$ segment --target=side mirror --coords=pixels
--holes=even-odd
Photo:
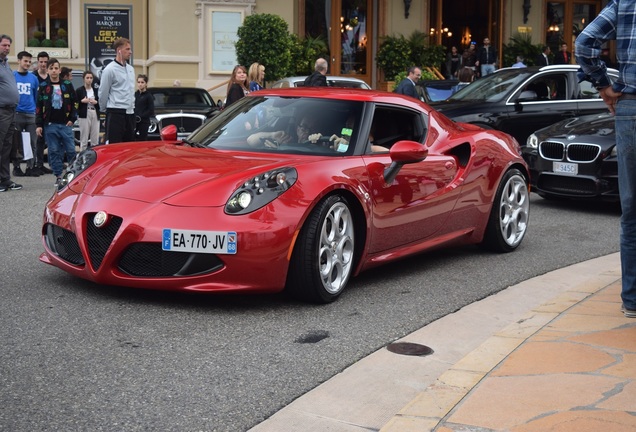
[[[522,92],[517,100],[518,102],[527,101],[535,101],[539,98],[536,92],[531,90],[524,90],[526,91],[522,91]]]
[[[177,129],[176,125],[168,125],[161,129],[160,135],[162,140],[165,141],[176,141],[177,139]]]
[[[395,143],[390,149],[389,155],[390,155],[392,161],[391,165],[384,170],[384,174],[385,182],[388,184],[392,183],[403,165],[408,164],[421,162],[428,156],[428,149],[423,144],[413,141],[403,140]]]

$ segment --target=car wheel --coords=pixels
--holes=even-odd
[[[483,244],[488,249],[500,252],[510,252],[518,247],[526,233],[529,216],[529,194],[527,180],[518,169],[510,169],[503,177],[496,194],[487,226]]]
[[[335,300],[345,288],[353,269],[355,245],[354,232],[354,219],[350,208],[345,198],[337,195],[332,195],[320,202],[313,211],[302,228],[296,242],[292,256],[286,288],[291,295],[302,300],[320,303],[327,303]]]

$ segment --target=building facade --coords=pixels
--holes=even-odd
[[[288,24],[289,31],[300,36],[321,37],[328,42],[330,54],[330,74],[357,76],[377,88],[382,75],[375,65],[374,54],[383,35],[410,35],[414,30],[428,32],[432,43],[457,46],[460,50],[472,41],[479,43],[487,36],[501,53],[502,45],[518,33],[529,34],[534,44],[545,43],[556,49],[564,41],[572,51],[574,38],[598,13],[607,0],[350,0],[125,0],[115,4],[111,1],[91,0],[15,0],[5,2],[0,19],[0,33],[10,34],[14,39],[10,60],[15,65],[17,52],[25,49],[35,54],[43,50],[60,59],[62,65],[78,69],[90,68],[97,70],[109,61],[109,43],[117,37],[124,36],[132,40],[133,64],[138,72],[148,74],[152,86],[172,85],[177,78],[183,85],[207,88],[214,97],[224,97],[226,82],[236,61],[233,49],[237,29],[248,14],[265,13],[280,15]]]

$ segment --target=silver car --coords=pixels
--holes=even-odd
[[[341,76],[327,76],[327,85],[330,87],[355,88],[366,89],[372,89],[365,81],[357,78]],[[284,78],[274,83],[270,88],[279,88],[302,87],[307,76],[296,76]]]

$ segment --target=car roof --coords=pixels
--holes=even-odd
[[[327,75],[326,78],[327,82],[340,82],[353,83],[360,84],[364,88],[370,88],[370,86],[364,81],[358,78],[346,76],[337,76]],[[287,77],[277,81],[272,85],[273,88],[277,88],[283,83],[291,83],[295,84],[303,82],[308,76],[294,76],[292,77]]]
[[[322,98],[326,99],[343,100],[366,102],[377,102],[394,104],[398,104],[405,107],[411,107],[421,109],[427,112],[431,111],[430,107],[417,99],[396,93],[370,89],[330,87],[292,87],[290,88],[269,88],[248,94],[247,97],[253,97],[274,96],[287,98],[291,97]]]

